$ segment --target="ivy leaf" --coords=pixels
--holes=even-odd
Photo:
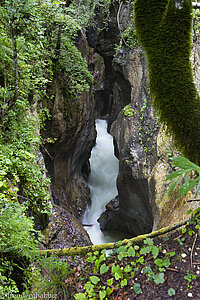
[[[100,270],[100,274],[104,274],[105,273],[109,270],[109,266],[108,266],[104,263],[105,264],[101,265]]]
[[[156,259],[154,262],[155,264],[159,266],[163,266],[163,260],[161,259]]]
[[[125,277],[122,281],[121,279],[121,287],[123,287],[127,285],[127,279]]]
[[[85,294],[81,293],[74,295],[75,299],[78,300],[87,300],[87,298]]]
[[[115,272],[114,276],[116,280],[119,280],[120,276],[118,272]]]
[[[126,265],[124,269],[124,272],[128,272],[127,273],[132,271],[132,267],[130,265]]]
[[[154,259],[158,256],[160,248],[159,250],[159,247],[154,246],[152,249],[152,252]]]
[[[93,284],[97,284],[100,280],[97,276],[90,276],[90,279]]]
[[[155,281],[156,285],[164,283],[164,273],[159,273],[158,276],[157,275],[154,279],[154,283]]]
[[[134,284],[132,288],[134,291],[136,295],[138,295],[142,292],[141,287],[139,283],[134,283]]]
[[[108,285],[112,285],[113,283],[113,278],[109,279],[108,278],[107,283]]]
[[[106,296],[106,291],[104,290],[105,291],[100,290],[99,293],[100,300],[105,298]]]
[[[144,240],[144,244],[153,245],[153,240],[151,238],[147,238]]]
[[[112,293],[112,289],[109,287],[107,287],[106,290],[106,295],[110,295]]]
[[[131,246],[130,248],[129,246],[128,252],[128,256],[131,257],[131,256],[134,257],[135,255],[135,249]]]
[[[174,289],[173,288],[169,288],[168,291],[168,295],[171,296],[175,295],[176,293]]]
[[[153,246],[149,245],[145,247],[144,247],[140,250],[140,254],[146,254],[151,252],[152,248],[152,247]]]

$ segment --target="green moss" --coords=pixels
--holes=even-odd
[[[194,84],[192,69],[190,61],[191,42],[192,8],[191,1],[184,1],[181,8],[176,7],[173,0],[141,0],[137,0],[135,4],[135,25],[139,39],[147,55],[149,72],[150,86],[151,95],[153,99],[155,108],[159,112],[161,122],[167,125],[168,130],[174,137],[177,146],[183,154],[196,163],[200,163],[200,136],[199,132],[200,126],[200,99]]]

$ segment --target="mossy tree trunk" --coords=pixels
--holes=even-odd
[[[161,122],[167,125],[169,132],[174,136],[175,144],[182,153],[195,163],[200,163],[200,99],[197,91],[195,87],[190,59],[191,45],[192,9],[192,2],[187,0],[137,0],[135,4],[135,24],[139,39],[147,55],[148,63],[151,94],[155,108],[159,114]]]
[[[178,224],[172,226],[164,227],[158,230],[159,231],[154,231],[148,234],[142,235],[129,239],[124,239],[123,241],[104,244],[94,245],[82,247],[74,247],[62,249],[56,249],[40,250],[36,252],[36,255],[49,256],[54,255],[59,257],[64,256],[74,256],[78,255],[85,256],[87,253],[96,251],[100,251],[105,249],[107,250],[112,249],[116,249],[120,247],[122,245],[132,244],[133,245],[142,243],[146,238],[153,238],[164,235],[165,234],[183,226],[187,224],[188,220],[181,222]]]

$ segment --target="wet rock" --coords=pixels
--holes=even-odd
[[[91,150],[95,143],[96,135],[94,116],[94,100],[91,92],[85,92],[80,95],[78,99],[72,101],[69,96],[67,88],[67,79],[64,74],[59,74],[52,82],[48,89],[49,98],[46,105],[49,109],[51,116],[46,122],[45,130],[42,131],[43,143],[41,149],[44,156],[46,166],[49,174],[52,180],[52,191],[54,203],[62,206],[78,218],[81,217],[86,207],[90,200],[90,192],[86,180],[90,172],[90,168],[89,161]],[[88,60],[90,56],[90,50],[84,35],[80,35],[77,46]]]
[[[113,218],[119,211],[119,199],[117,196],[116,198],[112,200],[106,205],[106,209],[105,212],[103,212],[97,221],[100,223],[100,229],[103,231],[108,231],[113,230],[113,227],[110,223],[110,222]]]
[[[157,160],[156,147],[156,139],[158,131],[158,126],[150,102],[148,91],[147,68],[141,48],[136,50],[127,52],[127,56],[122,60],[117,56],[113,61],[113,71],[116,72],[116,80],[113,86],[113,101],[112,112],[110,116],[110,132],[114,138],[115,146],[115,152],[119,160],[119,173],[117,183],[119,198],[119,210],[108,215],[107,224],[105,219],[102,229],[106,230],[112,227],[116,230],[134,235],[151,232],[153,224],[153,217],[151,205],[149,199],[148,178]],[[125,116],[122,108],[129,103],[133,113],[133,117]]]
[[[92,244],[89,237],[87,233],[75,217],[74,217],[68,212],[64,209],[60,207],[53,205],[52,216],[50,217],[50,221],[43,233],[44,237],[41,244],[41,249],[58,249],[79,246],[87,246]]]

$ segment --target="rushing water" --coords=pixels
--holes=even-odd
[[[92,226],[84,226],[87,231],[93,244],[99,244],[113,241],[116,239],[113,237],[104,235],[101,231],[99,224],[97,220],[101,214],[105,209],[106,204],[111,200],[115,198],[118,193],[116,185],[116,181],[118,173],[118,169],[119,165],[118,160],[114,154],[113,138],[107,131],[107,122],[104,120],[97,119],[96,122],[97,137],[95,146],[92,150],[90,161],[91,168],[91,172],[88,180],[88,184],[90,189],[91,195],[91,206],[87,209],[83,219],[83,224],[87,224]]]

